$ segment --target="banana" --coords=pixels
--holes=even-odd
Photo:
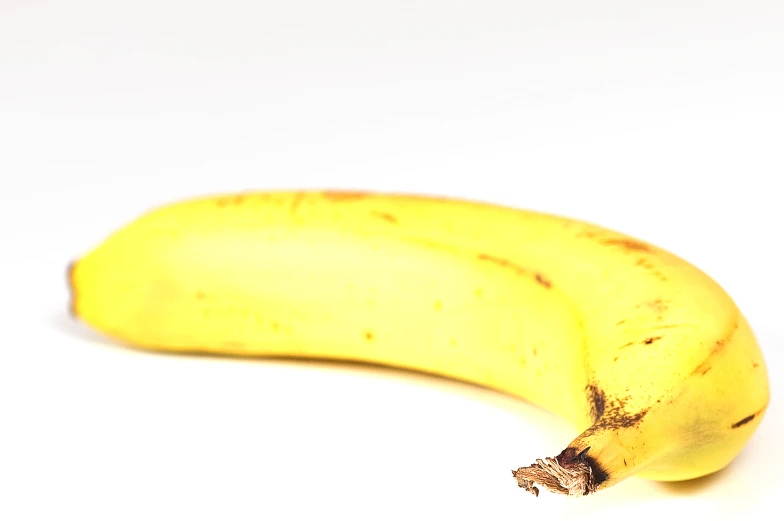
[[[151,350],[245,356],[278,356],[360,361],[437,374],[486,386],[527,400],[567,419],[579,433],[560,454],[512,471],[518,486],[538,496],[539,489],[580,497],[611,486],[631,476],[668,481],[692,479],[723,469],[739,453],[762,420],[769,400],[767,370],[755,335],[733,301],[718,284],[691,264],[658,247],[617,232],[573,219],[465,200],[408,195],[338,191],[277,191],[221,195],[177,202],[150,211],[119,230],[70,266],[71,310],[83,322],[122,343]]]

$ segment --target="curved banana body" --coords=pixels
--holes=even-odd
[[[512,472],[521,487],[538,494],[538,485],[555,492],[583,495],[612,485],[634,474],[657,480],[684,480],[708,474],[726,466],[743,447],[763,417],[769,398],[767,373],[760,349],[746,320],[723,289],[694,266],[648,243],[579,221],[474,202],[416,196],[342,192],[264,192],[195,199],[152,210],[118,232],[71,266],[72,312],[94,328],[128,344],[150,349],[252,356],[279,356],[356,360],[428,372],[477,383],[524,398],[568,419],[580,433],[561,454]]]

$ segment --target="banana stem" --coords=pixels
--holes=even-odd
[[[555,458],[537,459],[535,463],[530,466],[511,471],[519,487],[539,497],[539,489],[536,484],[551,492],[573,496],[582,496],[590,494],[596,491],[598,486],[597,480],[590,462],[584,456],[588,448],[579,453],[574,448],[568,448]]]

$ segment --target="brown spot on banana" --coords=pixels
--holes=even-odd
[[[749,423],[764,412],[768,405],[759,410],[749,415],[734,423],[730,427],[731,429],[735,429],[745,425]]]
[[[524,274],[528,272],[526,269],[506,259],[484,253],[481,253],[477,255],[478,260],[492,262],[504,267],[511,269],[519,274]]]
[[[604,413],[586,432],[590,431],[607,430],[618,430],[633,427],[642,421],[650,408],[646,408],[632,414],[627,412],[622,408],[614,406],[616,402],[610,402],[606,408]]]
[[[364,337],[368,342],[372,342],[374,339],[374,335],[372,331],[368,330],[364,332]]]
[[[618,246],[628,251],[653,252],[652,248],[646,244],[639,241],[627,238],[611,238],[599,241],[603,244],[613,246]]]
[[[755,418],[756,414],[752,414],[731,425],[731,428],[734,429],[738,428],[750,422]]]
[[[696,366],[690,375],[704,375],[710,368],[710,359],[722,351],[729,340],[738,328],[738,324],[737,321],[728,335],[724,338],[716,341],[712,349],[702,362]]]
[[[478,260],[492,262],[514,271],[519,275],[532,275],[534,279],[538,284],[547,289],[552,289],[552,282],[544,277],[541,273],[531,273],[531,270],[518,265],[512,262],[507,259],[483,253],[477,255]]]
[[[662,336],[650,337],[647,338],[641,342],[642,344],[646,345],[650,345],[652,344],[663,337],[663,334]]]
[[[586,391],[590,408],[590,415],[595,423],[605,412],[606,401],[606,397],[604,392],[594,384],[590,384],[586,386]]]
[[[306,197],[306,194],[303,192],[297,192],[292,200],[289,208],[289,212],[291,216],[295,216],[297,213],[300,206]]]
[[[322,192],[322,196],[332,202],[342,202],[363,199],[371,195],[367,192],[343,190],[328,190]]]
[[[657,312],[662,313],[668,310],[668,301],[660,299],[656,299],[644,302],[635,306],[637,309],[644,308],[648,308],[652,310]]]
[[[641,267],[649,272],[653,276],[662,281],[666,281],[667,279],[665,275],[661,271],[657,270],[655,264],[646,258],[640,258],[635,262],[635,266]],[[649,251],[652,252],[652,250]]]
[[[547,279],[540,273],[536,273],[535,275],[535,279],[539,284],[548,289],[552,288],[552,282]]]
[[[220,208],[223,208],[235,205],[240,205],[246,201],[246,194],[237,194],[235,195],[225,196],[216,198],[215,201],[216,205]]]
[[[596,384],[590,384],[586,386],[586,392],[589,404],[591,418],[593,419],[594,423],[586,432],[590,431],[607,430],[614,430],[632,427],[641,421],[648,412],[648,408],[639,411],[635,413],[631,413],[626,410],[626,404],[624,399],[618,398],[608,398],[604,392]]]
[[[398,224],[398,220],[395,215],[387,212],[377,211],[370,211],[370,215],[385,221],[391,224]]]

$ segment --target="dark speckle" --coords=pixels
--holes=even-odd
[[[365,331],[364,336],[364,338],[368,341],[373,341],[374,339],[374,335],[372,331]]]
[[[658,336],[654,337],[649,337],[644,340],[643,341],[642,343],[646,345],[648,345],[652,344],[656,341],[664,337],[662,336]]]

